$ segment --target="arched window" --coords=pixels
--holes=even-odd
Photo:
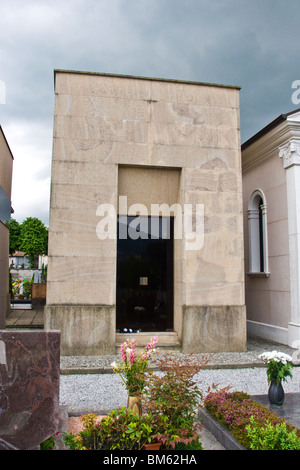
[[[265,196],[260,189],[256,189],[252,194],[249,201],[248,210],[249,245],[249,275],[258,275],[269,276],[268,257],[267,228],[267,208]]]

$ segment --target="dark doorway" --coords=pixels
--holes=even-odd
[[[158,331],[173,330],[173,233],[174,227],[173,218],[163,217],[131,217],[118,216],[117,256],[116,328],[121,330],[125,328],[144,331]]]

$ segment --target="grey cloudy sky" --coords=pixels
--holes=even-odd
[[[12,204],[15,210],[14,218],[21,221],[28,217],[38,217],[48,225],[54,96],[53,69],[63,69],[134,75],[236,85],[243,87],[240,93],[241,137],[242,143],[281,114],[296,109],[300,106],[291,102],[293,80],[300,80],[299,59],[300,30],[299,26],[300,0],[37,0],[0,0],[0,122],[14,156]]]

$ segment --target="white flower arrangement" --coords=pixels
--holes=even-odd
[[[276,351],[269,352],[265,352],[257,356],[261,359],[266,363],[267,367],[267,371],[268,383],[271,383],[272,380],[275,380],[278,385],[281,381],[285,381],[288,377],[292,378],[292,372],[293,366],[292,361],[292,357],[288,354]]]
[[[285,353],[280,352],[273,350],[275,351],[269,352],[265,352],[258,356],[260,358],[265,362],[268,363],[272,360],[273,360],[278,363],[287,364],[288,362],[292,362],[292,357],[289,355]]]

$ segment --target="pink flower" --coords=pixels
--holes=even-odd
[[[134,349],[131,349],[130,352],[130,357],[129,355],[131,363],[133,364],[135,360],[135,355],[136,357],[137,353]]]
[[[126,351],[127,347],[126,343],[122,344],[121,344],[120,348],[121,352],[121,356],[123,361],[127,360],[126,359]]]

